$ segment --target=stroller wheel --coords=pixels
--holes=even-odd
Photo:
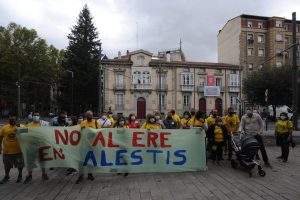
[[[266,175],[265,171],[261,169],[261,170],[258,171],[258,174],[262,177],[264,177]]]
[[[237,169],[238,165],[232,158],[231,163],[231,167],[235,169]]]

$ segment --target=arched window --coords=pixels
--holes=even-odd
[[[133,74],[133,83],[136,84],[141,84],[142,83],[141,79],[142,77],[141,76],[141,72],[137,71],[136,70]]]

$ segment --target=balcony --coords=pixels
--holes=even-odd
[[[132,84],[131,87],[131,91],[146,91],[151,92],[152,90],[152,85],[150,84]]]
[[[166,84],[161,84],[161,88],[159,85],[160,84],[157,84],[156,89],[158,91],[168,91],[168,85]]]
[[[114,86],[114,90],[117,91],[124,91],[125,89],[125,84],[115,84]]]
[[[240,86],[228,86],[228,91],[231,92],[240,92]]]
[[[190,92],[194,91],[194,85],[181,85],[181,90],[186,92]]]

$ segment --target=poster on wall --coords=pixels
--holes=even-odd
[[[207,75],[207,86],[215,86],[215,77],[212,75]]]
[[[205,86],[204,89],[204,96],[213,97],[220,96],[220,87],[218,86]]]

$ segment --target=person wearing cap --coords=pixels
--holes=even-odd
[[[293,125],[293,124],[288,118],[288,117],[287,113],[283,112],[280,114],[280,118],[276,121],[275,126],[275,134],[278,138],[278,141],[281,148],[281,155],[276,159],[282,159],[283,162],[287,162],[289,154],[289,138],[292,137]]]
[[[183,118],[181,120],[181,128],[186,129],[187,129],[191,128],[193,124],[193,120],[191,118],[191,114],[187,111],[186,110],[183,114]]]

